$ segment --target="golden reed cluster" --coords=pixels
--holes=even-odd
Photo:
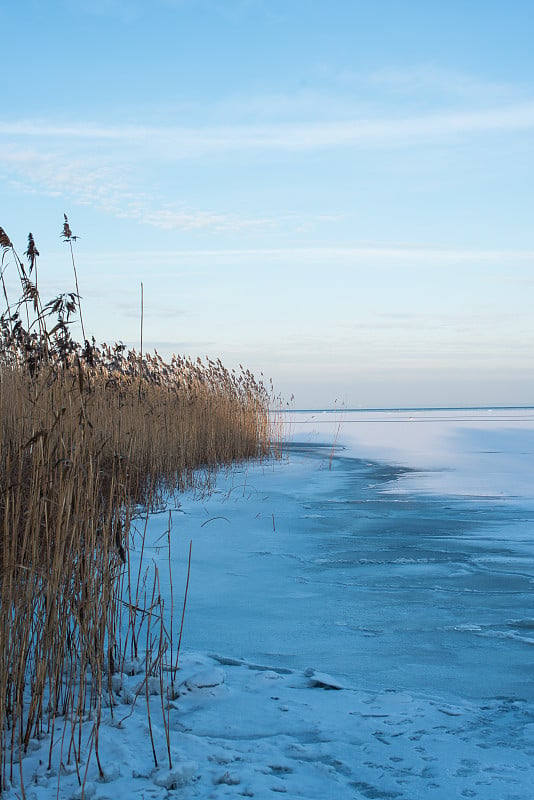
[[[70,335],[71,321],[80,311],[79,291],[62,294],[45,304],[41,300],[37,278],[37,250],[31,233],[23,263],[4,230],[0,228],[1,278],[6,308],[0,319],[0,727],[2,758],[0,793],[21,769],[21,760],[32,736],[50,734],[50,764],[56,723],[60,717],[62,761],[81,765],[81,724],[89,714],[94,721],[93,749],[98,760],[98,727],[103,699],[125,652],[125,641],[138,636],[136,613],[147,616],[146,609],[139,609],[139,587],[123,586],[129,575],[129,534],[134,512],[154,507],[170,493],[194,485],[208,486],[215,468],[245,458],[266,456],[271,447],[272,430],[267,389],[247,371],[227,371],[218,360],[202,362],[174,356],[167,364],[159,356],[126,351],[123,345],[77,344]],[[17,303],[10,303],[5,278],[6,268],[17,270],[22,290]],[[74,239],[66,218],[62,236],[71,248]],[[169,645],[161,622],[159,654]],[[126,628],[123,621],[125,597],[130,599]]]

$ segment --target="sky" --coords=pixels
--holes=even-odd
[[[297,408],[534,405],[534,65],[532,0],[169,0],[32,0],[19,3],[0,0],[2,47],[0,135],[0,223],[22,256],[31,230],[40,252],[39,283],[44,299],[75,288],[69,251],[60,236],[65,212],[76,235],[75,251],[85,328],[98,340],[139,347],[142,282],[144,346],[168,358],[172,353],[219,358],[230,368],[240,364],[273,381],[276,393]],[[17,290],[10,270],[5,273],[11,293]]]

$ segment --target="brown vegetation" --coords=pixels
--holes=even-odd
[[[270,445],[269,395],[249,372],[228,372],[219,361],[196,362],[176,356],[167,364],[157,355],[142,355],[118,345],[77,344],[69,334],[73,315],[79,312],[79,293],[71,291],[43,305],[37,286],[37,249],[30,233],[26,267],[4,231],[0,228],[2,282],[6,307],[0,319],[0,727],[2,758],[0,789],[11,782],[31,737],[49,732],[51,755],[56,721],[62,715],[71,725],[62,726],[61,758],[80,767],[81,721],[91,714],[95,725],[92,745],[98,760],[98,728],[102,699],[125,652],[126,641],[136,646],[140,634],[139,617],[160,630],[154,656],[146,656],[146,677],[162,666],[162,653],[173,645],[168,640],[155,574],[153,592],[144,590],[146,607],[140,608],[139,576],[129,582],[129,532],[134,512],[152,507],[174,491],[209,481],[214,468],[240,459],[267,455]],[[23,297],[11,306],[3,276],[7,267],[18,270]],[[64,238],[72,246],[73,237],[65,217]],[[121,611],[127,597],[129,606],[126,626]]]

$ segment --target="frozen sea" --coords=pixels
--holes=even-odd
[[[47,740],[35,741],[22,766],[28,800],[138,798],[272,798],[280,794],[295,800],[452,800],[533,800],[534,791],[534,409],[429,409],[385,411],[291,412],[284,417],[285,438],[279,459],[243,464],[218,476],[213,492],[204,496],[186,493],[162,513],[149,515],[143,554],[146,567],[159,569],[160,590],[170,610],[170,574],[174,590],[174,647],[180,625],[190,543],[192,559],[177,683],[170,695],[156,678],[150,682],[152,729],[159,765],[153,762],[144,701],[143,662],[113,677],[112,710],[104,712],[99,736],[104,778],[90,759],[92,722],[86,721],[85,745],[88,761],[82,788],[73,769],[59,763],[47,771]],[[131,551],[133,574],[140,554],[140,538],[134,535]],[[170,733],[171,767],[161,713],[164,706]],[[5,800],[22,797],[17,774]]]
[[[281,463],[246,467],[220,481],[213,496],[200,503],[183,505],[184,514],[175,516],[177,538],[193,539],[194,558],[185,636],[188,647],[261,660],[287,668],[315,667],[341,674],[345,680],[362,687],[418,690],[476,698],[502,696],[534,699],[534,409],[460,410],[294,413],[288,418],[289,440],[285,443]]]

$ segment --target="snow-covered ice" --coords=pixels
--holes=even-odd
[[[140,675],[115,676],[113,719],[108,708],[99,733],[104,779],[92,763],[88,768],[85,798],[220,798],[224,797],[355,798],[530,800],[534,795],[534,530],[534,410],[520,410],[294,413],[286,420],[292,434],[280,461],[245,465],[219,476],[212,496],[199,498],[187,493],[172,514],[171,544],[175,638],[180,625],[190,540],[193,555],[179,669],[174,693],[166,695],[172,763],[169,767],[157,682],[150,700],[159,767],[154,767],[144,705],[131,706]],[[23,762],[27,797],[39,800],[57,796],[58,774],[46,772],[47,741],[35,741]],[[169,594],[166,512],[149,518],[145,554],[159,566],[162,592]],[[81,797],[76,772],[62,766],[59,798]],[[5,794],[9,799],[21,796],[17,784]],[[129,672],[143,669],[133,661]]]

